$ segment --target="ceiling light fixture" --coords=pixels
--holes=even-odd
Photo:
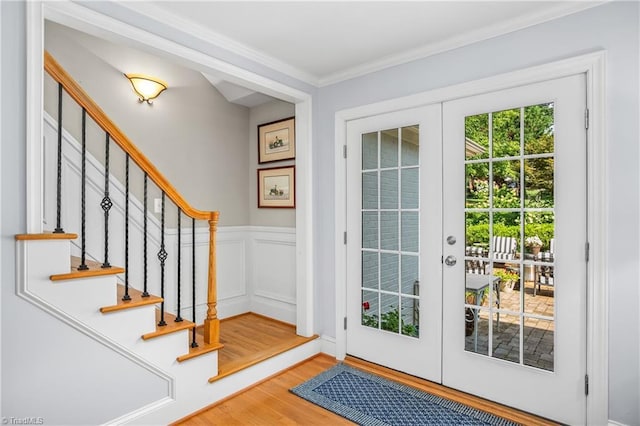
[[[139,98],[139,102],[146,102],[150,105],[152,100],[158,97],[162,92],[168,88],[167,83],[157,78],[148,76],[141,74],[124,74],[131,83],[134,90]]]

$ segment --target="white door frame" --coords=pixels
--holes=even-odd
[[[313,275],[312,150],[312,95],[208,55],[201,52],[69,1],[53,2],[34,1],[27,3],[27,139],[26,143],[27,159],[27,233],[42,233],[42,172],[43,74],[44,18],[105,39],[161,53],[177,59],[184,64],[202,71],[222,73],[229,81],[295,104],[296,128],[296,183],[298,190],[296,194],[296,286],[297,333],[303,336],[310,336],[314,334]]]
[[[589,110],[590,124],[587,133],[587,168],[588,224],[587,235],[590,246],[590,258],[587,268],[587,373],[589,377],[589,394],[587,398],[587,424],[606,424],[608,420],[608,285],[607,277],[608,263],[606,236],[608,220],[606,187],[607,177],[607,154],[605,126],[605,73],[606,51],[599,51],[584,55],[521,70],[399,98],[339,111],[335,114],[335,144],[334,148],[335,176],[334,198],[335,212],[336,357],[343,360],[346,355],[346,334],[343,323],[346,313],[346,246],[343,242],[343,234],[346,229],[346,163],[343,152],[346,141],[346,123],[351,120],[455,99],[568,76],[586,72],[587,80],[587,106]]]

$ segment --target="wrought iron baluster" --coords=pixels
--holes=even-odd
[[[196,323],[196,278],[195,241],[195,220],[196,219],[192,218],[192,320],[195,325]],[[192,330],[192,339],[191,348],[199,347],[196,338],[196,326]]]
[[[57,145],[57,190],[56,221],[56,227],[53,233],[65,233],[61,226],[61,215],[62,171],[62,110],[63,88],[61,82],[58,85],[58,122]]]
[[[129,293],[129,173],[130,157],[128,153],[126,154],[125,171],[125,290],[124,294],[122,298],[122,301],[131,300]]]
[[[178,236],[177,247],[178,245],[177,260],[177,315],[174,322],[181,322],[184,320],[181,316],[181,217],[182,211],[178,206],[177,228]]]
[[[165,249],[165,194],[163,190],[162,195],[161,222],[161,243],[160,250],[157,255],[161,265],[161,296],[163,300],[161,303],[161,313],[160,320],[157,326],[166,326],[167,324],[164,318],[164,298],[165,276],[165,262],[168,256],[168,255]]]
[[[144,267],[143,276],[143,283],[144,287],[141,297],[149,297],[148,288],[147,289],[148,277],[147,250],[148,238],[148,231],[147,233],[148,225],[148,209],[147,205],[148,199],[148,175],[145,171],[144,178],[144,222],[143,229],[144,227],[143,246],[143,269]]]
[[[86,264],[86,111],[83,107],[82,114],[82,154],[81,177],[81,262],[77,270],[86,270],[89,268]]]
[[[110,173],[109,169],[110,163],[110,157],[109,146],[110,138],[108,133],[106,133],[105,140],[105,172],[104,197],[101,202],[101,206],[104,212],[104,261],[101,268],[110,268],[111,266],[108,260],[108,252],[109,246],[108,242],[109,236],[109,212],[113,205],[113,204],[110,198],[109,187]]]

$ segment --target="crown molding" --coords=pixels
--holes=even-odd
[[[478,42],[513,32],[604,4],[613,0],[601,0],[597,1],[575,1],[563,3],[552,9],[542,11],[536,14],[531,14],[499,23],[457,36],[385,57],[337,72],[325,77],[320,78],[318,86],[322,87],[327,86],[388,68],[421,59]]]
[[[229,51],[240,56],[306,83],[315,87],[319,87],[319,77],[302,70],[282,61],[214,31],[190,20],[170,13],[159,7],[150,1],[141,1],[137,2],[127,2],[117,3],[121,6],[131,11],[138,13],[169,27],[186,33],[204,42]],[[188,31],[184,30],[188,27]]]

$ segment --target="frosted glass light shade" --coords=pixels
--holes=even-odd
[[[146,102],[150,104],[152,100],[158,97],[162,92],[168,88],[167,83],[157,78],[148,76],[141,74],[125,74],[131,83],[134,90],[138,96],[140,102]]]

